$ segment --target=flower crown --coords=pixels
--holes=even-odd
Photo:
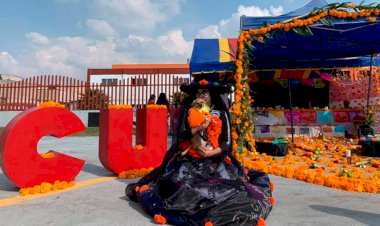
[[[180,90],[186,93],[193,93],[197,91],[199,89],[207,89],[211,91],[209,92],[228,93],[233,92],[233,86],[232,86],[229,84],[220,84],[222,83],[212,81],[208,81],[204,79],[203,79],[199,81],[195,81],[189,84],[185,84],[181,85]]]

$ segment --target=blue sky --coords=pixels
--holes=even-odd
[[[239,30],[239,19],[241,15],[254,16],[273,16],[283,14],[303,6],[310,0],[160,0],[11,0],[3,0],[0,9],[0,74],[12,74],[24,77],[35,75],[65,75],[85,79],[88,68],[110,68],[112,64],[159,63],[185,63],[191,55],[194,38],[204,38],[237,37]],[[362,1],[351,1],[357,4]]]

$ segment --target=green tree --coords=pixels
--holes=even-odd
[[[81,95],[77,102],[79,111],[80,110],[99,110],[105,108],[107,108],[109,103],[109,96],[104,93],[104,91],[98,89],[94,89],[86,88],[84,92]]]

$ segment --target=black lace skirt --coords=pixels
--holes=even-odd
[[[221,155],[203,159],[196,159],[186,156],[173,155],[161,168],[143,178],[136,184],[131,184],[127,186],[126,192],[131,200],[138,201],[145,210],[151,215],[160,214],[165,217],[170,224],[179,225],[205,225],[206,222],[211,222],[214,226],[219,225],[256,225],[259,218],[266,219],[272,208],[270,201],[271,194],[270,187],[270,182],[267,174],[253,171],[244,172],[236,159],[231,156]],[[143,192],[135,192],[135,186],[149,185],[149,188]]]

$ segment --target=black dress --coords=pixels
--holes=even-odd
[[[270,200],[271,195],[269,178],[265,173],[250,171],[246,174],[241,166],[231,153],[230,121],[226,110],[213,110],[212,114],[219,115],[222,122],[222,131],[219,137],[219,143],[223,153],[211,157],[199,159],[186,155],[182,157],[176,141],[166,154],[161,165],[134,184],[129,184],[126,189],[126,195],[133,201],[139,202],[149,215],[162,214],[169,224],[180,225],[203,225],[207,222],[211,222],[214,226],[221,225],[256,225],[259,218],[266,219],[272,208]],[[184,123],[179,138],[188,139],[191,134],[187,123]],[[149,189],[141,193],[135,191],[136,186],[142,186],[147,184]]]

